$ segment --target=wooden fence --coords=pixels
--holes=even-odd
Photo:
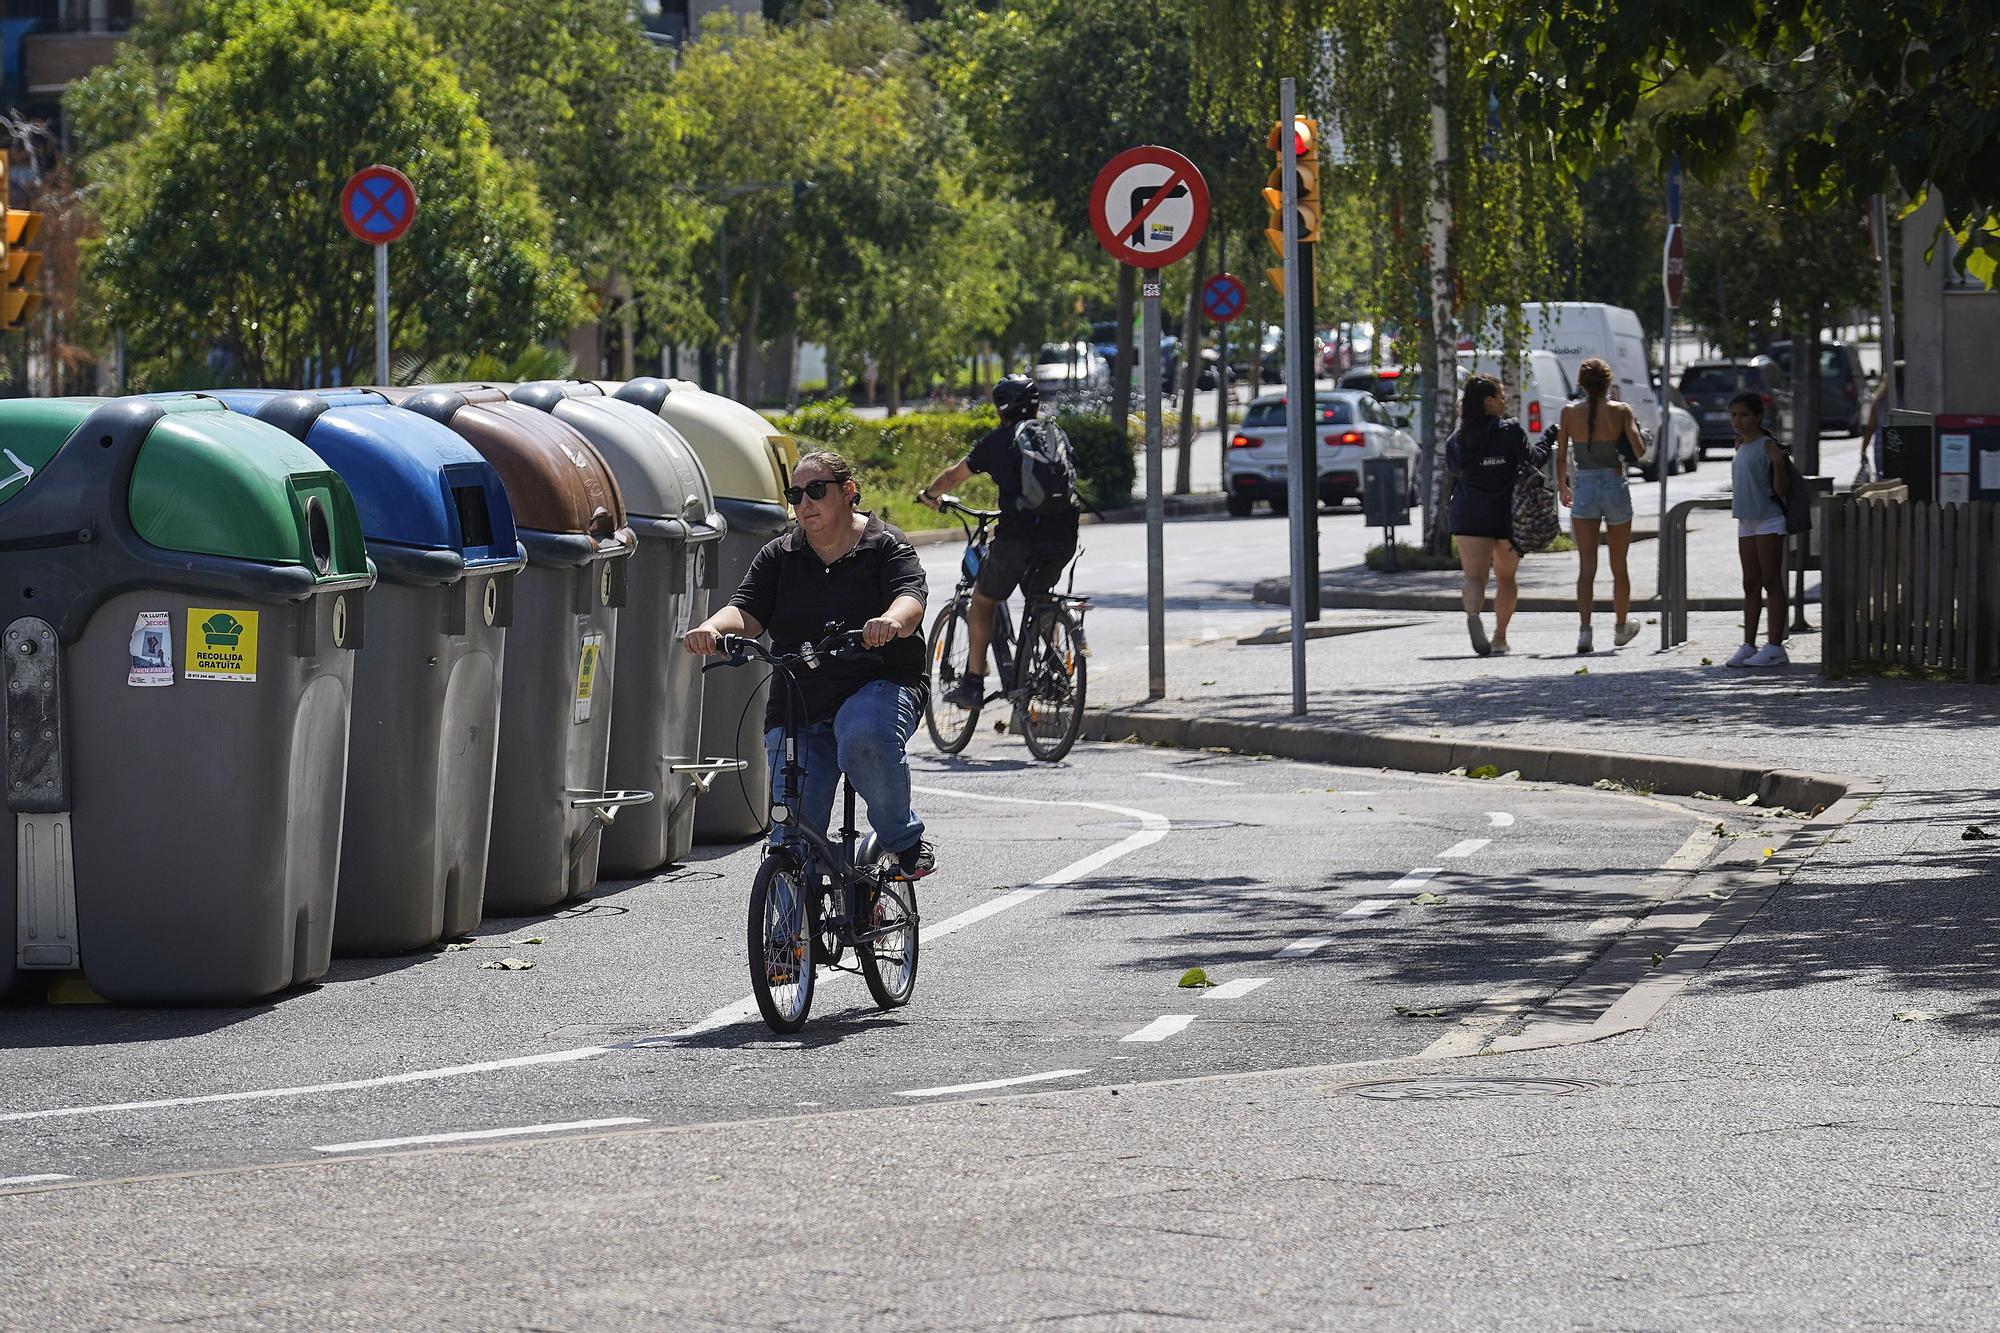
[[[2000,678],[2000,521],[2000,508],[1990,502],[1945,505],[1909,502],[1906,491],[1899,487],[1851,496],[1826,497],[1819,508],[1822,561],[1823,672],[1831,677],[1858,668],[1900,667],[1951,674],[1969,681]]]

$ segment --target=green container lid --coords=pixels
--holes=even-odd
[[[155,399],[160,412],[134,463],[127,504],[134,530],[148,544],[166,550],[309,568],[321,579],[366,575],[368,565],[358,516],[346,485],[317,455],[282,429],[230,411],[213,399]],[[97,441],[78,438],[77,427],[108,398],[0,401],[0,478],[15,477],[0,489],[0,511],[32,483],[20,472],[41,469],[62,450],[92,450]]]

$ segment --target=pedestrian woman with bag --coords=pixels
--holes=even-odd
[[[1788,452],[1763,426],[1764,403],[1760,394],[1747,390],[1730,399],[1729,415],[1737,440],[1732,469],[1732,514],[1738,522],[1738,543],[1744,593],[1744,640],[1726,664],[1733,668],[1766,668],[1789,664],[1784,642],[1787,614],[1784,555],[1787,530],[1786,501],[1792,483]],[[1768,612],[1768,637],[1761,649],[1756,642],[1761,610]]]
[[[1536,454],[1519,422],[1504,415],[1507,401],[1501,385],[1489,377],[1477,374],[1468,380],[1461,400],[1460,425],[1446,445],[1446,463],[1453,483],[1450,504],[1450,528],[1457,543],[1463,576],[1462,601],[1473,651],[1480,656],[1508,653],[1507,631],[1518,597],[1516,577],[1520,555],[1512,540],[1514,493],[1524,464],[1539,466]],[[1494,633],[1489,640],[1482,619],[1489,572],[1495,576]]]
[[[1585,398],[1561,409],[1556,460],[1560,502],[1571,508],[1572,526],[1580,560],[1576,598],[1580,621],[1576,652],[1584,655],[1593,652],[1592,612],[1601,523],[1610,553],[1615,619],[1614,640],[1621,647],[1637,636],[1639,627],[1629,621],[1631,594],[1628,555],[1634,510],[1626,475],[1627,461],[1636,462],[1647,454],[1644,437],[1629,405],[1610,396],[1612,368],[1601,358],[1589,358],[1580,367],[1577,380]]]

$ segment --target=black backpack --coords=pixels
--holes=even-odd
[[[1783,459],[1782,466],[1788,477],[1787,492],[1782,496],[1775,494],[1774,479],[1772,500],[1784,510],[1787,536],[1811,532],[1812,526],[1813,495],[1789,448],[1780,443],[1779,447]],[[1766,438],[1776,440],[1767,433]]]
[[[1042,418],[1032,418],[1022,423],[1013,438],[1021,462],[1020,491],[1016,503],[1019,510],[1039,515],[1074,513],[1077,508],[1077,471],[1073,449],[1065,432],[1052,421]]]

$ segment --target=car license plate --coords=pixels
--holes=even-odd
[[[1702,419],[1709,424],[1729,424],[1729,418],[1727,411],[1717,411],[1711,410],[1702,412]]]

